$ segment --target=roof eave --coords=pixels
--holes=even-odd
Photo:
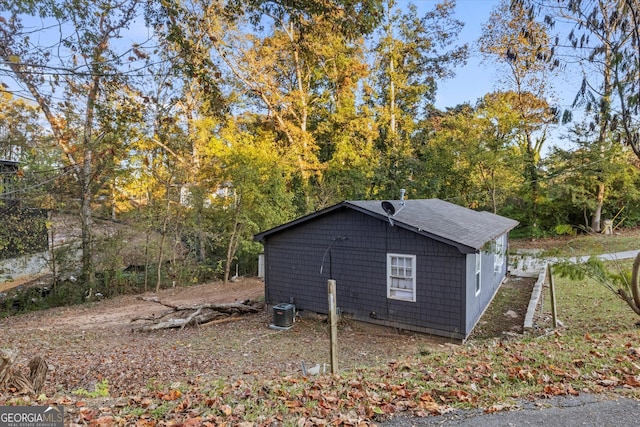
[[[393,226],[397,226],[404,229],[424,236],[432,239],[455,247],[462,253],[472,253],[476,252],[476,249],[458,242],[453,241],[431,233],[407,224],[393,217]],[[350,208],[366,214],[384,221],[389,221],[389,217],[372,211],[350,203],[348,201],[343,203]]]
[[[473,253],[477,252],[477,249],[459,242],[439,236],[435,234],[427,232],[419,228],[417,228],[404,224],[399,221],[395,221],[395,225],[400,226],[403,228],[421,235],[436,241],[455,247],[459,252],[464,254]]]
[[[254,241],[264,241],[269,235],[274,234],[282,230],[290,228],[315,218],[340,209],[347,208],[357,211],[386,222],[389,221],[389,216],[381,214],[347,201],[344,201],[337,204],[299,218],[284,224],[254,235]],[[403,222],[397,218],[393,218],[393,225],[398,227],[421,235],[448,245],[457,248],[460,253],[464,254],[477,253],[488,242],[510,231],[520,223],[515,220],[508,226],[499,232],[492,238],[483,243],[477,248],[426,231]]]
[[[343,208],[347,202],[342,202],[337,204],[301,217],[294,220],[273,228],[254,235],[253,240],[256,241],[262,241],[270,235],[305,222],[327,213],[333,211]]]

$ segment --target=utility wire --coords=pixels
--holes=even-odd
[[[72,172],[73,172],[73,168],[69,168],[62,173],[58,175],[33,185],[27,187],[6,192],[1,193],[3,196],[7,196],[20,193],[23,193],[42,186],[59,179]]]

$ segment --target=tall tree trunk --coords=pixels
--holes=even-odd
[[[93,261],[93,223],[91,202],[92,198],[90,187],[90,175],[86,176],[87,171],[91,171],[90,160],[85,160],[85,165],[82,176],[81,205],[80,211],[81,229],[82,253],[82,278],[84,283],[92,287],[95,282],[95,269]],[[90,165],[87,167],[87,162]]]
[[[495,178],[495,174],[492,170],[491,175],[491,184],[490,191],[492,207],[492,212],[497,215],[497,191]]]
[[[149,269],[150,265],[149,252],[150,236],[151,230],[149,226],[146,227],[145,236],[144,261],[144,291],[147,292],[149,283]]]
[[[111,217],[112,221],[116,221],[117,219],[117,185],[115,177],[111,185],[111,199],[112,203],[111,210]]]
[[[207,258],[206,233],[204,229],[205,225],[205,222],[202,216],[202,210],[200,209],[198,213],[198,223],[197,230],[199,250],[197,255],[198,261],[204,263]]]
[[[395,66],[393,58],[392,52],[390,52],[389,78],[390,82],[389,87],[389,104],[390,122],[389,126],[390,130],[390,135],[395,136],[397,132],[396,119],[395,105],[396,101],[395,90],[395,84],[394,80],[395,76]]]
[[[605,145],[607,137],[610,120],[611,98],[613,87],[612,82],[611,63],[617,60],[613,54],[608,42],[605,46],[605,65],[603,75],[603,89],[604,89],[599,111],[599,131],[597,144],[600,148],[601,156],[604,162],[605,156]],[[601,222],[602,210],[605,192],[605,185],[603,181],[602,170],[598,167],[598,186],[596,196],[596,207],[591,219],[591,229],[595,232],[601,232]],[[609,38],[609,27],[605,25],[605,34],[608,41]],[[607,20],[607,9],[603,7],[603,17]]]
[[[396,90],[395,83],[396,75],[393,43],[390,43],[388,52],[387,52],[389,64],[388,70],[389,86],[389,133],[391,137],[395,136],[397,131],[396,118]],[[390,40],[394,39],[393,29],[392,6],[391,2],[387,2],[386,18],[388,23],[385,27],[386,37]]]
[[[298,138],[302,139],[302,144],[301,151],[298,156],[298,161],[305,194],[305,208],[308,209],[311,205],[309,185],[309,177],[308,162],[311,156],[308,156],[309,146],[307,131],[309,111],[308,104],[308,88],[305,87],[305,82],[303,70],[303,66],[298,45],[296,38],[296,29],[293,22],[289,22],[288,29],[285,25],[285,30],[288,35],[293,54],[296,79],[296,84],[298,92],[299,110],[297,113],[299,120],[298,124],[300,131]]]
[[[53,286],[55,287],[57,284],[59,279],[57,251],[56,252],[55,241],[57,235],[55,227],[53,226],[54,220],[52,211],[48,209],[47,214],[48,223],[53,224],[48,227],[48,247],[50,260],[49,264],[53,277]]]
[[[530,197],[531,198],[530,213],[529,212],[532,227],[537,230],[538,224],[538,205],[539,183],[538,168],[536,159],[537,155],[534,148],[534,144],[532,142],[532,138],[527,131],[526,137],[527,139],[526,156],[525,160],[526,162],[525,167],[526,171],[525,178],[529,181]]]
[[[161,286],[162,272],[162,265],[164,257],[164,250],[167,232],[167,228],[170,214],[170,205],[171,201],[170,196],[170,187],[168,184],[166,187],[167,196],[166,194],[166,209],[162,224],[160,246],[158,250],[156,278],[156,293],[159,292]]]
[[[603,183],[599,183],[596,198],[596,207],[593,213],[591,220],[591,227],[592,231],[598,233],[602,231],[601,224],[602,210],[605,192],[605,186]]]
[[[230,235],[229,242],[227,248],[226,260],[225,265],[224,275],[223,279],[224,283],[228,282],[232,264],[234,258],[238,247],[240,235],[243,226],[239,223],[240,211],[240,199],[238,196],[236,200],[232,231]]]
[[[82,234],[82,275],[86,284],[93,286],[95,282],[95,271],[93,263],[93,221],[91,204],[94,179],[93,149],[96,142],[93,137],[95,110],[102,82],[102,71],[99,65],[101,62],[100,57],[108,45],[108,36],[104,33],[102,40],[94,50],[94,61],[91,68],[93,72],[86,101],[86,113],[84,119],[84,123],[82,139],[83,157],[80,176],[81,190],[81,212]]]

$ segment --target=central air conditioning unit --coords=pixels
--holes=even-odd
[[[274,329],[288,329],[292,327],[294,322],[295,312],[295,305],[287,303],[282,303],[273,306],[273,322],[271,326]]]

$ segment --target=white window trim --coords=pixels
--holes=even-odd
[[[494,262],[494,272],[498,273],[502,271],[502,267],[504,263],[505,256],[504,243],[505,237],[506,236],[502,235],[495,239]]]
[[[481,273],[482,259],[482,252],[480,252],[476,254],[475,259],[475,273],[474,277],[475,295],[477,296],[481,293],[482,285],[481,281],[482,277]]]
[[[416,256],[414,255],[387,253],[387,297],[391,299],[410,302],[416,302]],[[410,278],[412,287],[411,291],[405,291],[398,289],[392,287],[392,266],[391,262],[393,257],[398,257],[408,259],[411,261],[411,270],[412,274]],[[411,295],[405,296],[399,296],[393,293],[396,292],[402,292]]]

